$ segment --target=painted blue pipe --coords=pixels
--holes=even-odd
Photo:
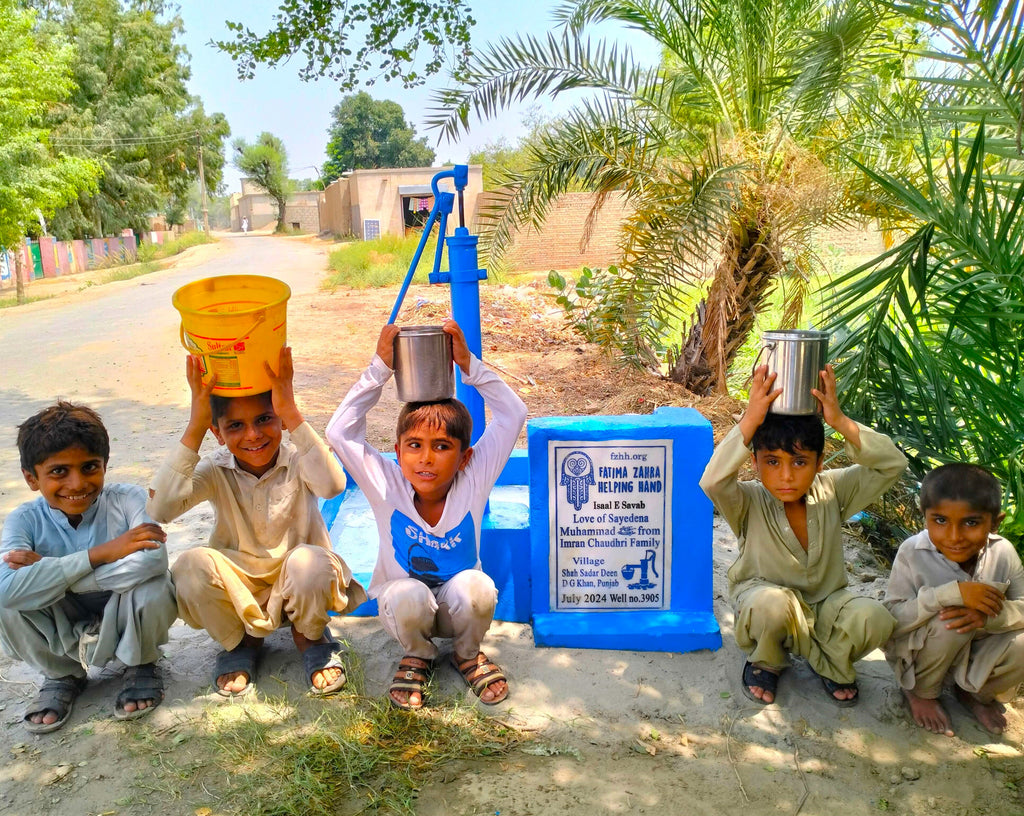
[[[452,316],[462,329],[471,352],[482,359],[482,335],[480,317],[479,281],[487,278],[486,270],[478,268],[478,236],[470,234],[465,224],[462,193],[468,184],[468,165],[456,165],[453,169],[439,172],[430,180],[435,202],[424,228],[420,241],[400,290],[388,322],[395,322],[435,221],[439,221],[439,237],[432,271],[429,276],[430,283],[449,283],[451,287]],[[456,396],[468,407],[473,423],[472,443],[478,440],[485,426],[484,402],[476,389],[463,383],[461,371],[457,371]],[[460,224],[453,236],[446,237],[448,216],[452,213],[455,197],[452,193],[439,191],[438,183],[445,178],[452,178],[458,195]],[[447,243],[449,258],[449,272],[440,272],[443,250]]]

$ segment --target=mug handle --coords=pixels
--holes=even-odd
[[[770,342],[763,345],[759,351],[757,357],[756,357],[751,369],[751,376],[752,376],[757,367],[763,353],[767,350],[774,352],[776,345],[774,342]]]

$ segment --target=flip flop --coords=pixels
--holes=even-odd
[[[329,631],[325,629],[324,635],[328,638],[328,643],[319,643],[311,645],[302,654],[305,676],[310,683],[309,694],[313,696],[322,697],[336,693],[344,687],[347,681],[344,665],[341,659],[342,651],[340,644],[335,640]],[[341,670],[340,674],[335,681],[322,688],[317,688],[312,681],[312,674],[331,668],[336,668]]]
[[[777,688],[780,674],[757,666],[746,660],[743,668],[741,682],[741,690],[746,697],[756,704],[766,706],[777,702]],[[751,686],[759,687],[764,691],[772,693],[774,699],[769,702],[755,696],[751,690]]]
[[[508,696],[509,691],[506,677],[498,666],[488,659],[482,651],[473,657],[458,663],[453,653],[451,660],[453,667],[460,673],[480,702],[486,705],[495,705],[505,700]],[[500,680],[506,680],[506,692],[496,699],[488,700],[481,699],[481,693],[492,684]]]
[[[213,686],[220,696],[228,698],[237,698],[247,695],[254,688],[254,684],[257,662],[260,646],[240,645],[230,651],[224,650],[219,653],[216,659],[213,675]],[[248,681],[244,688],[237,692],[230,692],[218,686],[217,680],[220,676],[234,672],[241,672],[247,675]]]
[[[66,723],[72,713],[74,701],[86,686],[87,678],[68,675],[60,678],[46,678],[35,697],[27,709],[23,718],[23,724],[27,732],[34,734],[50,733],[59,729]],[[28,718],[33,714],[49,711],[55,712],[59,717],[54,723],[33,723]]]
[[[129,666],[124,673],[121,688],[115,700],[114,717],[118,720],[132,720],[148,715],[164,700],[162,675],[154,662],[135,666]],[[127,702],[136,702],[153,699],[153,705],[127,712],[124,707]]]

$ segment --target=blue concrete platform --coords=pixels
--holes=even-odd
[[[721,646],[721,634],[712,610],[712,505],[698,485],[713,448],[711,424],[697,410],[663,406],[650,415],[629,415],[539,418],[528,422],[528,457],[530,469],[531,545],[534,642],[543,646],[682,652]]]

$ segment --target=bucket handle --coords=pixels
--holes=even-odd
[[[764,344],[759,351],[752,366],[751,375],[752,376],[757,367],[763,353],[767,350],[774,352],[776,348],[776,343],[773,341],[769,341]]]
[[[244,332],[234,339],[227,342],[225,345],[232,346],[249,335],[266,320],[267,315],[265,310],[261,310],[257,316],[256,322]],[[207,356],[197,354],[198,348],[195,344],[189,345],[189,337],[185,330],[183,322],[179,325],[180,341],[186,351],[197,356]]]

